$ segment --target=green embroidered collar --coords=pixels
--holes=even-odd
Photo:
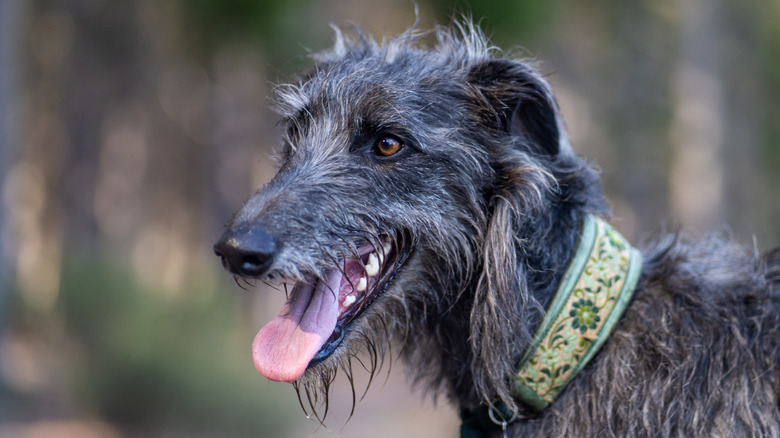
[[[642,262],[639,251],[631,247],[627,241],[606,222],[589,214],[584,220],[578,245],[545,316],[538,328],[532,345],[519,363],[513,390],[516,399],[539,411],[549,406],[570,380],[587,365],[608,337],[630,301],[639,278]],[[513,421],[507,407],[501,403],[495,415],[489,411],[482,411],[462,416],[461,437],[479,437],[482,431],[495,430],[497,426],[505,430],[507,423]]]
[[[627,241],[606,222],[589,214],[585,219],[577,249],[548,308],[548,312],[537,330],[532,347],[521,360],[515,380],[514,393],[517,399],[537,410],[546,408],[565,387],[568,382],[591,360],[612,331],[632,296],[640,274],[642,261],[639,251],[631,247]]]

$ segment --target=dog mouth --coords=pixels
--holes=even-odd
[[[252,351],[255,367],[264,377],[275,381],[292,382],[300,378],[307,369],[323,361],[332,355],[344,340],[351,324],[365,312],[387,289],[399,273],[411,250],[411,245],[384,237],[379,244],[371,244],[360,247],[355,255],[338,262],[336,267],[330,269],[320,278],[294,284],[287,301],[277,317],[260,329],[253,343]]]

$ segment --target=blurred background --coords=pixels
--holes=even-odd
[[[267,382],[253,369],[249,348],[257,329],[281,308],[281,294],[272,290],[241,290],[221,268],[210,248],[222,225],[244,198],[273,176],[268,157],[280,138],[268,100],[273,84],[292,79],[294,72],[311,65],[306,54],[327,48],[333,35],[328,23],[358,23],[379,37],[400,32],[416,21],[411,0],[125,0],[0,0],[0,437],[433,437],[455,436],[459,424],[455,412],[442,400],[436,405],[408,388],[399,362],[373,386],[348,423],[352,392],[341,380],[325,427],[306,419],[291,386]],[[576,150],[599,164],[619,228],[634,242],[663,226],[725,231],[760,251],[780,242],[780,0],[605,0],[587,3],[572,0],[448,2],[441,0],[416,0],[424,27],[448,22],[453,11],[470,11],[496,44],[520,56],[537,59],[556,90]]]

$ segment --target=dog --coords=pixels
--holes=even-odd
[[[461,436],[665,436],[780,436],[780,248],[761,257],[721,236],[695,240],[679,232],[660,236],[636,250],[606,223],[609,213],[596,170],[572,150],[550,84],[526,61],[503,58],[472,22],[465,20],[427,32],[411,29],[380,44],[357,28],[348,35],[337,28],[334,48],[314,56],[315,66],[292,84],[278,86],[276,96],[285,131],[277,176],[248,199],[227,224],[213,249],[236,279],[256,279],[283,287],[289,298],[277,317],[260,330],[252,345],[254,365],[266,379],[293,383],[315,409],[327,400],[327,389],[340,368],[350,376],[355,359],[373,374],[394,345],[417,386],[448,399],[462,414]]]

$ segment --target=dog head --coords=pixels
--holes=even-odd
[[[529,292],[523,258],[534,252],[529,233],[543,232],[550,208],[559,208],[555,201],[564,196],[559,182],[582,169],[570,148],[548,83],[525,62],[501,59],[475,26],[467,24],[425,33],[411,30],[380,45],[359,31],[353,39],[338,31],[334,49],[315,57],[316,66],[295,84],[280,86],[276,95],[286,131],[277,176],[252,196],[231,219],[214,250],[233,275],[290,285],[289,299],[277,317],[260,330],[252,346],[256,368],[267,378],[280,381],[329,382],[337,368],[365,345],[374,360],[389,336],[398,335],[410,346],[436,335],[438,322],[451,317],[456,346],[428,345],[429,362],[442,364],[442,350],[461,349],[463,373],[477,383],[475,391],[483,399],[510,398],[505,383],[517,359],[516,343],[530,341],[528,323],[517,316],[539,306],[534,294]],[[436,40],[430,49],[419,48],[429,38]],[[516,340],[509,342],[499,331],[512,333]]]

